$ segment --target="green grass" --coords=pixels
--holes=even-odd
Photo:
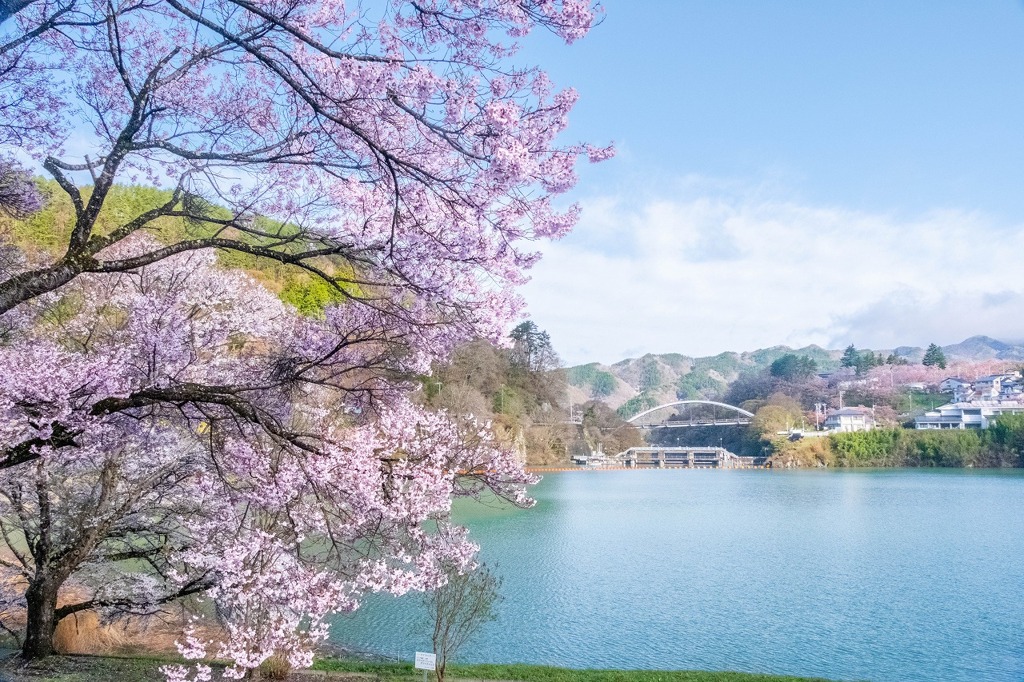
[[[165,678],[159,669],[162,665],[181,661],[173,659],[144,656],[87,656],[81,655],[53,656],[26,664],[18,660],[14,652],[8,652],[8,659],[0,661],[0,680],[15,682],[94,682],[98,680],[107,680],[119,682],[163,682]]]
[[[952,394],[918,392],[912,391],[897,399],[896,406],[898,411],[902,412],[906,411],[913,414],[930,410],[945,404],[952,400]]]
[[[518,664],[448,665],[448,677],[453,680],[537,682],[815,682],[828,682],[819,678],[804,678],[731,672],[633,670],[582,670]],[[1,651],[0,656],[0,680],[15,682],[90,682],[96,680],[110,680],[118,682],[163,682],[164,676],[158,671],[161,665],[178,661],[173,658],[142,656],[54,656],[26,665],[18,660],[13,651]],[[313,670],[338,673],[343,680],[346,673],[366,675],[368,680],[384,682],[421,682],[423,671],[415,670],[410,663],[370,662],[329,658],[315,660]],[[309,680],[297,670],[294,680]],[[436,678],[431,674],[431,682]]]
[[[487,680],[513,680],[519,682],[807,682],[814,680],[826,682],[820,678],[802,678],[786,676],[752,674],[732,672],[633,670],[611,670],[571,669],[519,664],[477,664],[473,665],[448,665],[447,677],[462,679]],[[410,681],[421,679],[422,672],[415,670],[410,663],[383,663],[328,659],[322,659],[314,663],[313,670],[345,672],[370,673],[387,682]]]

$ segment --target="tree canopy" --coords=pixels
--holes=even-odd
[[[553,348],[548,332],[539,329],[532,320],[526,320],[513,328],[509,336],[513,343],[513,363],[529,371],[537,372],[555,369],[559,364],[559,359]]]
[[[854,368],[858,374],[863,373],[872,368],[887,365],[892,365],[907,364],[906,360],[891,353],[887,358],[880,353],[876,353],[870,350],[861,351],[857,351],[854,345],[850,344],[845,350],[841,360],[841,366]]]
[[[443,566],[469,567],[475,547],[448,519],[452,496],[490,490],[518,504],[528,504],[523,485],[532,481],[507,449],[495,446],[487,429],[467,417],[425,411],[407,398],[432,365],[472,338],[500,339],[522,305],[513,291],[537,257],[530,241],[564,235],[576,220],[577,208],[556,209],[551,200],[573,186],[577,158],[607,159],[610,149],[558,142],[576,97],[572,90],[556,90],[541,69],[511,63],[515,40],[538,28],[571,43],[587,34],[597,16],[589,0],[524,0],[252,3],[245,0],[160,0],[150,3],[19,0],[0,4],[0,201],[7,216],[26,217],[43,204],[11,154],[28,155],[44,169],[71,209],[52,249],[23,249],[0,233],[0,499],[9,559],[3,565],[20,577],[28,619],[23,656],[49,654],[61,586],[72,576],[92,590],[80,608],[151,610],[194,587],[216,602],[226,635],[216,647],[187,631],[179,649],[195,666],[166,668],[169,680],[208,676],[205,657],[229,660],[228,674],[240,677],[277,651],[298,667],[309,663],[311,647],[325,636],[327,615],[355,607],[365,591],[427,589],[443,581]],[[214,258],[215,252],[272,263],[322,283],[325,291],[279,298]],[[110,201],[123,185],[152,185],[156,202],[116,211]],[[110,507],[99,527],[78,534],[82,509]],[[119,557],[152,549],[160,561],[122,564]],[[26,554],[17,543],[21,533],[35,542]]]
[[[792,381],[804,379],[814,375],[818,370],[817,362],[811,358],[805,355],[799,357],[794,354],[786,354],[773,362],[770,366],[769,370],[772,376],[781,378]]]
[[[947,363],[945,355],[941,348],[932,342],[926,350],[922,363],[926,366],[939,366],[942,370],[946,368]]]

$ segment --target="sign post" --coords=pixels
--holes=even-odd
[[[436,670],[436,655],[433,653],[417,652],[415,654],[415,669],[421,669],[424,671],[423,675],[424,682],[427,682],[427,670]]]

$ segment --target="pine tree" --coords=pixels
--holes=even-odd
[[[922,364],[926,366],[937,366],[942,369],[946,369],[947,363],[946,358],[942,349],[932,342],[926,350]]]

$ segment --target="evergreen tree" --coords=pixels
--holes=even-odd
[[[881,354],[877,354],[870,350],[858,351],[852,343],[845,350],[841,359],[841,366],[854,368],[858,374],[862,373],[873,367],[884,364],[884,359]]]
[[[815,360],[805,355],[799,357],[794,354],[786,354],[772,363],[769,370],[771,375],[791,381],[796,381],[808,378],[814,375],[817,370],[817,364]]]
[[[947,363],[943,350],[935,344],[931,343],[926,351],[922,364],[926,366],[937,366],[942,369],[946,369]]]
[[[616,381],[614,376],[608,372],[601,371],[596,373],[591,386],[593,395],[599,398],[608,396],[612,394],[616,387]]]
[[[510,332],[509,337],[513,340],[512,359],[513,364],[529,371],[541,371],[553,369],[558,366],[559,361],[551,343],[549,335],[546,331],[540,330],[533,321],[528,320],[519,324]]]

